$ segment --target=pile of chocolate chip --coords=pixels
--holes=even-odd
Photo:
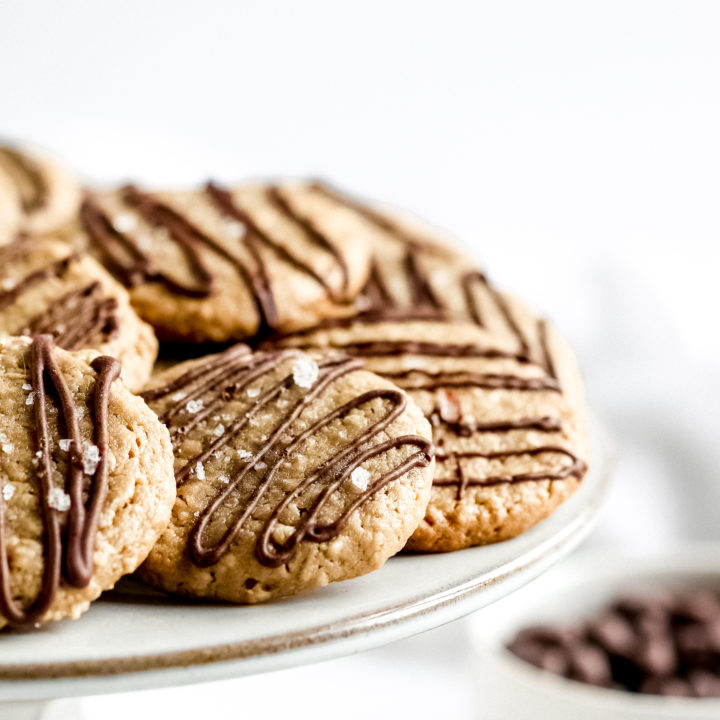
[[[720,595],[709,591],[699,590],[682,594],[623,597],[590,619],[571,627],[534,626],[521,630],[507,646],[513,654],[534,666],[576,681],[596,686],[640,693],[688,697],[720,697]]]

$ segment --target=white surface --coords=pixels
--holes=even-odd
[[[675,720],[716,720],[720,715],[720,699],[667,698],[600,689],[558,677],[530,666],[509,653],[505,647],[518,630],[538,623],[565,626],[590,617],[604,608],[619,595],[636,591],[645,593],[669,588],[679,591],[695,586],[720,592],[720,543],[690,547],[649,557],[635,556],[631,553],[586,555],[584,559],[573,559],[517,592],[500,605],[489,608],[469,624],[474,650],[474,672],[480,719],[486,720],[554,720],[563,716],[594,720],[634,720],[664,718]]]
[[[666,549],[683,538],[718,539],[720,455],[715,448],[720,427],[720,334],[717,330],[720,199],[720,5],[712,0],[608,0],[596,3],[447,0],[257,2],[156,0],[96,3],[5,0],[0,6],[0,133],[42,142],[75,162],[85,173],[107,179],[135,176],[167,182],[273,173],[327,174],[351,189],[409,207],[453,231],[484,260],[499,283],[519,289],[554,318],[579,352],[592,404],[608,419],[621,443],[617,479],[592,544]],[[89,717],[112,720],[149,714],[196,720],[212,702],[227,717],[241,704],[247,713],[265,713],[279,683],[292,702],[293,720],[316,720],[318,694],[306,690],[321,683],[325,708],[342,705],[347,719],[471,717],[474,707],[464,654],[464,626],[455,626],[351,658],[245,680],[85,701]]]
[[[113,661],[115,666],[127,659],[214,648],[233,644],[245,658],[207,664],[172,661],[172,668],[103,676],[101,670],[91,670],[86,677],[24,681],[0,681],[0,700],[29,700],[187,684],[275,670],[355,652],[421,632],[456,619],[498,600],[538,575],[573,549],[588,534],[610,484],[610,447],[601,427],[592,423],[591,470],[576,494],[548,519],[513,541],[442,555],[398,555],[377,572],[287,600],[247,607],[185,602],[127,583],[95,604],[79,621],[58,623],[41,632],[7,634],[2,637],[1,679],[6,668],[41,662],[48,665]],[[285,647],[292,638],[298,641],[298,647]]]

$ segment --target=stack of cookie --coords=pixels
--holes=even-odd
[[[455,550],[510,539],[545,517],[576,490],[587,469],[581,381],[572,353],[546,319],[491,284],[484,273],[440,235],[403,216],[365,205],[319,182],[217,185],[182,191],[147,191],[128,185],[107,191],[81,190],[69,175],[41,157],[0,147],[0,357],[3,424],[0,439],[0,624],[24,625],[78,615],[102,592],[130,571],[158,589],[187,596],[253,604],[370,572],[401,550],[428,552]]]

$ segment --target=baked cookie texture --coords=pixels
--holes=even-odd
[[[359,220],[355,213],[340,205],[316,217],[300,211],[282,185],[247,185],[224,188],[211,182],[201,190],[146,193],[132,186],[88,196],[80,209],[78,226],[70,233],[71,241],[89,250],[128,287],[134,307],[142,317],[153,325],[162,340],[224,342],[308,326],[326,317],[351,313],[351,302],[366,281],[370,266],[370,247],[356,240]]]
[[[304,330],[275,337],[268,345],[333,349],[361,358],[366,367],[405,388],[432,423],[437,452],[435,484],[427,515],[408,544],[408,549],[427,551],[451,550],[513,538],[547,516],[577,488],[586,471],[587,446],[582,383],[574,355],[557,331],[522,301],[497,289],[475,263],[443,237],[413,220],[383,211],[349,198],[328,186],[316,183],[296,183],[286,191],[306,214],[323,205],[341,205],[358,217],[358,241],[370,245],[372,252],[371,272],[350,317],[328,319]]]
[[[563,390],[556,367],[571,376],[574,362],[554,331],[545,326],[541,333],[545,363],[529,360],[517,350],[517,342],[511,337],[501,339],[474,324],[448,321],[380,319],[376,315],[279,338],[278,344],[302,349],[321,348],[343,352],[361,358],[367,369],[397,384],[409,394],[432,424],[437,458],[432,496],[423,520],[406,547],[417,551],[446,551],[513,538],[549,515],[556,507],[576,490],[586,470],[587,450],[583,417]]]
[[[77,214],[81,198],[80,186],[70,172],[54,160],[30,150],[16,146],[0,145],[0,244],[12,241],[18,233],[34,235],[54,232],[70,222]]]
[[[178,494],[170,524],[139,571],[143,580],[171,593],[243,603],[255,603],[308,590],[375,570],[402,548],[422,518],[430,496],[433,468],[430,425],[412,401],[397,386],[362,369],[359,361],[333,353],[307,353],[292,349],[254,353],[241,344],[220,354],[184,363],[153,378],[143,396],[168,426],[174,447]]]
[[[137,569],[168,522],[175,495],[172,452],[168,431],[141,399],[131,393],[119,377],[118,361],[89,350],[70,353],[54,346],[49,335],[0,339],[0,416],[0,625],[25,626],[79,616],[102,591],[112,587],[121,576]]]
[[[140,319],[130,305],[128,294],[95,259],[84,253],[73,253],[66,243],[49,239],[24,238],[0,248],[0,335],[24,335],[51,334],[58,345],[67,350],[90,348],[121,360],[123,378],[130,388],[139,389],[149,378],[158,350],[158,344],[152,328]]]

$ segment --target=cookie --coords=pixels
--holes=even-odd
[[[0,356],[0,412],[2,416],[0,445],[0,625],[25,626],[79,616],[102,591],[113,586],[122,575],[135,571],[167,524],[175,495],[172,449],[167,431],[147,405],[123,385],[118,360],[89,351],[70,353],[55,347],[48,334],[33,338],[3,338]]]
[[[468,321],[487,331],[500,342],[515,348],[518,354],[540,364],[548,363],[543,351],[548,340],[543,336],[548,326],[538,314],[515,297],[499,291],[472,259],[441,232],[399,212],[382,210],[356,199],[322,182],[289,183],[284,191],[300,211],[314,219],[340,206],[355,216],[355,240],[370,247],[372,255],[370,276],[355,302],[355,314],[367,319],[428,320]],[[582,385],[571,351],[566,346],[556,355],[556,369],[567,395],[572,397],[578,406],[582,406]],[[557,346],[565,343],[556,335],[551,342]]]
[[[182,364],[154,378],[143,396],[168,426],[174,447],[178,496],[169,526],[141,568],[141,577],[154,586],[172,593],[242,603],[254,603],[307,590],[373,571],[401,549],[422,518],[429,498],[433,470],[430,426],[408,396],[391,383],[361,369],[359,361],[333,353],[307,354],[293,349],[254,353],[240,344],[220,354]]]
[[[79,185],[69,172],[55,161],[31,151],[12,146],[0,146],[0,242],[10,242],[17,233],[38,234],[50,233],[70,222],[77,214],[81,197]]]
[[[437,457],[432,497],[425,516],[406,547],[420,551],[446,551],[513,538],[543,519],[576,490],[587,469],[583,415],[563,391],[557,367],[572,368],[574,361],[555,332],[544,322],[538,332],[542,339],[542,362],[533,361],[517,348],[517,337],[497,335],[472,323],[399,318],[391,312],[385,317],[376,313],[275,339],[277,345],[307,350],[319,348],[338,351],[361,358],[366,368],[397,384],[409,394],[431,422]],[[576,372],[568,369],[566,373],[573,378]]]
[[[81,208],[78,232],[74,233],[73,241],[89,248],[128,288],[137,312],[155,327],[162,340],[224,342],[252,337],[272,330],[301,328],[326,317],[349,313],[348,301],[355,297],[369,275],[369,248],[363,243],[355,243],[357,215],[340,206],[315,221],[296,209],[283,187],[248,185],[227,189],[211,183],[201,190],[145,193],[132,186],[88,197]]]
[[[130,305],[127,293],[91,256],[79,252],[73,253],[66,243],[52,240],[24,238],[0,249],[0,334],[23,335],[51,334],[58,345],[67,350],[90,348],[121,360],[123,380],[132,388],[138,389],[147,381],[157,354],[158,344],[151,327],[139,319]]]

